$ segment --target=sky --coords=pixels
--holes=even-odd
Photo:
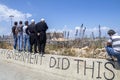
[[[70,36],[74,36],[76,31],[76,29],[80,29],[80,28],[83,23],[83,27],[86,27],[85,35],[88,36],[90,36],[93,31],[94,33],[97,37],[99,33],[98,28],[99,24],[101,26],[102,36],[106,36],[107,35],[106,33],[109,29],[113,29],[117,31],[116,32],[120,33],[120,0],[0,0],[0,35],[9,35],[11,32],[11,23],[13,24],[14,21],[18,21],[22,20],[23,21],[27,20],[30,22],[31,19],[33,19],[37,22],[36,23],[40,21],[41,18],[44,18],[49,28],[47,32],[53,32],[55,31],[60,32],[67,31],[65,32],[70,32]],[[10,17],[8,16],[13,15],[12,22]]]

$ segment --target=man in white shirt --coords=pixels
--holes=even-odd
[[[25,21],[25,26],[23,28],[23,34],[24,46],[24,51],[26,51],[30,52],[30,45],[29,38],[29,34],[27,30],[29,24],[28,21]],[[27,51],[26,49],[27,46]]]

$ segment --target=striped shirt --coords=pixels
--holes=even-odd
[[[108,42],[112,43],[112,46],[114,50],[120,52],[120,36],[117,34],[113,34],[115,35],[112,35],[108,41]]]

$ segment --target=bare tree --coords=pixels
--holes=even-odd
[[[82,40],[84,38],[86,27],[84,27],[82,35]]]
[[[101,39],[101,26],[99,24],[99,39]]]
[[[95,40],[94,32],[92,32],[92,39]]]
[[[83,23],[80,27],[79,35],[80,39],[81,37],[83,27]]]
[[[99,42],[98,40],[99,46],[97,47],[102,47],[102,43],[101,34],[101,26],[99,24]]]
[[[67,34],[67,39],[69,39],[69,30]]]
[[[75,37],[77,38],[78,33],[78,29],[76,29]]]

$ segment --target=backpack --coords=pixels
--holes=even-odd
[[[16,27],[15,30],[15,34],[18,34],[19,30],[18,32],[18,27]]]
[[[12,28],[12,32],[15,36],[18,32],[17,27],[15,26],[13,26]]]
[[[18,27],[17,28],[18,32],[22,32],[24,30],[22,28],[24,27],[20,26]]]

